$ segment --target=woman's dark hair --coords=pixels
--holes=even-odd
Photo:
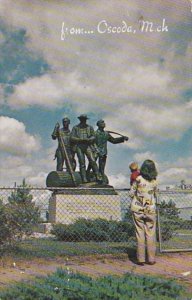
[[[158,175],[157,170],[155,164],[152,160],[145,160],[142,165],[140,169],[140,175],[145,179],[149,181],[153,181],[151,180],[156,179],[157,175]]]

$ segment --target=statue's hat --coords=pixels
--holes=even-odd
[[[63,119],[63,121],[71,122],[70,121],[70,119],[69,118],[65,116]]]
[[[77,118],[82,119],[89,119],[86,114],[82,114]]]
[[[104,123],[104,120],[101,119],[97,121],[96,125],[98,126],[103,123]]]

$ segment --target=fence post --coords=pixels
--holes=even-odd
[[[159,246],[159,251],[161,254],[162,250],[162,246],[161,239],[162,241],[161,230],[160,221],[159,206],[160,208],[159,199],[159,193],[156,198],[156,202],[157,218],[157,224],[158,230]]]

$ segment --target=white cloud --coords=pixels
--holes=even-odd
[[[185,180],[187,184],[192,184],[192,160],[191,156],[187,156],[189,157],[180,157],[176,160],[173,162],[169,162],[169,160],[163,159],[165,160],[158,164],[159,173],[158,180],[161,186],[165,186],[178,185],[180,184],[181,180]]]
[[[22,157],[20,157],[12,155],[10,156],[5,156],[7,157],[2,156],[1,159],[0,163],[1,169],[5,169],[10,170],[10,169],[14,170],[14,169],[22,167],[24,163],[24,158]]]
[[[39,173],[35,176],[28,176],[27,179],[27,184],[28,182],[31,186],[36,187],[34,186],[41,187],[45,187],[46,179],[48,174],[44,172],[41,172]]]
[[[142,105],[132,108],[135,112],[135,116],[131,121],[136,125],[137,123],[137,129],[139,133],[146,136],[157,137],[161,139],[166,139],[170,138],[172,139],[176,139],[180,138],[183,132],[189,128],[190,128],[191,124],[192,111],[188,110],[187,104],[182,104],[182,105],[163,107],[146,107]]]
[[[179,175],[182,174],[186,174],[186,172],[187,172],[185,168],[171,168],[167,170],[162,174],[162,176],[166,176],[170,177],[171,176],[175,176],[176,174],[176,177],[179,173]]]
[[[157,95],[160,95],[160,97],[165,97],[169,91],[169,86],[172,80],[171,75],[168,71],[162,70],[160,69],[158,65],[151,65],[149,66],[137,66],[123,74],[122,78],[120,78],[124,85],[121,90],[121,94],[124,98],[127,93],[129,90],[129,96],[130,98],[145,97],[157,97]]]
[[[135,153],[133,157],[135,161],[139,163],[140,164],[142,164],[144,160],[150,159],[156,162],[157,158],[156,159],[156,154],[149,152],[151,151],[147,151],[145,152]]]
[[[129,181],[130,181],[128,177],[127,178],[124,174],[118,173],[120,174],[112,175],[108,176],[109,181],[110,182],[108,183],[116,188],[125,188],[129,187]]]
[[[137,137],[136,135],[135,137],[133,131],[130,135],[130,131],[128,134],[129,139],[128,142],[124,143],[123,146],[131,149],[136,149],[143,148],[143,143],[142,139]],[[124,129],[124,135],[127,135],[127,133]],[[126,130],[129,131],[129,130],[130,129]]]
[[[105,120],[108,128],[113,128],[118,131],[130,137],[127,147],[131,146],[130,148],[137,149],[144,146],[146,141],[149,141],[154,138],[157,141],[164,141],[168,139],[177,140],[181,137],[184,132],[191,127],[192,110],[189,107],[188,103],[178,104],[179,105],[167,104],[159,104],[153,105],[149,103],[141,104],[128,103],[118,107],[113,111],[112,111],[106,116]]]
[[[46,187],[46,177],[48,173],[56,169],[56,161],[53,161],[55,151],[55,147],[51,147],[42,151],[36,153],[36,152],[29,156],[17,156],[10,154],[6,153],[2,153],[0,159],[0,168],[2,176],[0,178],[0,186],[13,186],[15,181],[19,186],[22,182],[23,178],[25,178],[27,183],[33,186]]]
[[[31,153],[40,149],[40,144],[39,140],[40,139],[35,136],[28,134],[26,131],[25,125],[17,120],[16,119],[3,116],[1,116],[0,119],[0,147],[1,151],[3,151],[14,154],[19,155],[26,155]]]
[[[0,180],[0,186],[7,186],[13,187],[15,182],[19,185],[22,183],[23,178],[25,178],[31,174],[33,169],[33,164],[28,164],[25,157],[20,157],[12,155],[6,155],[8,154],[4,155],[1,155],[0,162],[1,175]]]
[[[171,168],[170,168],[165,171],[160,173],[158,179],[159,183],[162,184],[167,185],[175,183],[179,184],[182,179],[186,179],[187,178],[189,174],[189,170],[185,169],[186,168],[173,167]]]
[[[2,84],[0,84],[0,104],[4,104],[4,89]]]
[[[27,80],[27,81],[16,86],[13,94],[8,98],[8,102],[11,107],[16,108],[27,107],[35,105],[48,108],[53,108],[64,105],[66,101],[66,99],[70,99],[71,96],[76,97],[76,102],[79,97],[87,96],[86,95],[88,92],[90,95],[90,88],[86,87],[85,89],[81,82],[78,74],[74,72],[70,74],[58,73],[56,74],[52,73],[46,74],[40,77],[31,78]]]
[[[40,77],[30,78],[25,82],[18,84],[15,88],[14,93],[9,96],[7,100],[10,107],[21,109],[19,108],[35,105],[43,107],[54,108],[63,105],[66,101],[68,99],[77,106],[77,110],[82,109],[81,105],[83,104],[86,108],[86,110],[100,107],[107,111],[116,107],[117,103],[124,105],[134,99],[137,103],[141,96],[145,98],[154,97],[158,94],[161,97],[165,96],[168,92],[168,85],[170,81],[170,75],[158,70],[158,66],[137,66],[128,71],[125,70],[120,76],[118,73],[119,79],[118,83],[115,77],[105,78],[105,84],[93,83],[99,79],[93,78],[91,82],[84,78],[82,71],[64,72],[59,72],[55,73],[51,72]],[[100,75],[102,79],[104,75]],[[116,87],[114,91],[114,86]]]
[[[188,157],[179,157],[177,161],[176,161],[174,165],[179,166],[177,167],[182,168],[191,169],[192,171],[192,157],[190,156]],[[169,166],[170,168],[170,165]]]

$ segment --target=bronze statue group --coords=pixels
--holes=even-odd
[[[108,180],[105,174],[105,169],[107,157],[107,142],[115,144],[128,141],[128,137],[119,134],[121,137],[114,138],[109,131],[105,131],[105,124],[104,120],[99,120],[97,123],[98,130],[94,131],[93,127],[87,124],[88,116],[83,114],[78,117],[80,122],[70,131],[69,126],[70,122],[69,118],[63,118],[63,128],[57,123],[52,134],[52,139],[58,139],[58,147],[55,154],[55,158],[57,159],[57,171],[59,172],[63,171],[64,163],[67,171],[73,176],[76,166],[75,154],[77,155],[82,183],[85,184],[90,181],[95,181],[99,184],[108,184]],[[152,265],[155,265],[156,239],[156,213],[157,173],[155,163],[149,159],[144,161],[139,171],[138,165],[134,162],[129,165],[131,171],[130,184],[131,209],[135,226],[137,243],[137,264],[143,267],[145,263]],[[88,161],[88,165],[86,169],[86,157]]]
[[[67,117],[63,119],[63,128],[60,128],[59,123],[57,123],[52,134],[52,139],[58,139],[58,147],[55,154],[55,158],[57,159],[57,171],[63,171],[63,166],[65,162],[67,172],[74,172],[76,168],[75,154],[77,154],[82,183],[86,183],[91,180],[91,176],[94,176],[95,181],[100,184],[106,184],[107,178],[105,175],[105,168],[107,156],[107,143],[108,141],[114,144],[121,143],[128,140],[128,137],[122,136],[115,138],[107,131],[105,131],[105,124],[104,120],[99,120],[97,123],[98,129],[94,131],[93,127],[87,124],[88,115],[81,115],[77,118],[80,120],[80,123],[72,128],[71,132],[69,128],[70,121]],[[88,161],[88,165],[86,169],[86,157]]]

